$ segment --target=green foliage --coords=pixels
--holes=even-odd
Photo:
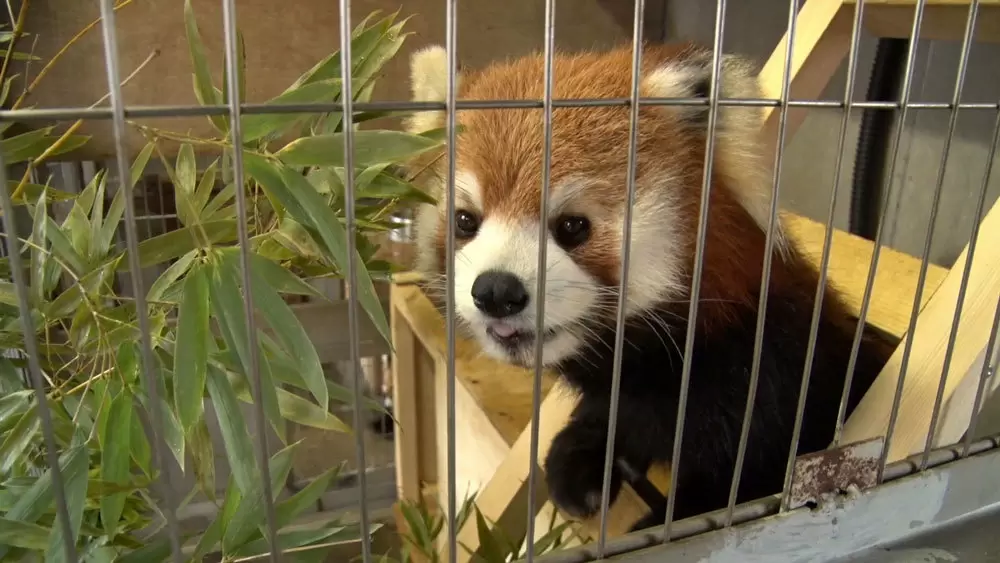
[[[33,223],[20,242],[32,316],[53,422],[74,541],[84,561],[162,561],[170,555],[164,536],[146,534],[164,525],[148,489],[159,475],[152,461],[154,449],[142,425],[151,406],[149,380],[157,385],[164,425],[159,431],[171,454],[197,484],[181,502],[182,506],[200,492],[219,505],[218,515],[201,537],[190,538],[194,561],[216,551],[228,560],[267,552],[262,474],[240,403],[262,402],[269,424],[281,430],[287,421],[335,432],[351,431],[331,410],[332,403],[353,401],[350,391],[325,379],[317,353],[286,296],[303,295],[323,299],[306,278],[346,276],[349,253],[354,253],[361,308],[388,342],[387,318],[375,294],[373,280],[387,277],[392,266],[373,258],[378,248],[368,236],[390,228],[386,217],[398,205],[428,197],[391,172],[394,164],[441,145],[440,135],[411,135],[394,131],[356,131],[355,176],[358,196],[376,199],[358,207],[356,248],[349,248],[344,213],[343,117],[340,113],[242,115],[243,145],[234,148],[229,117],[211,116],[216,137],[204,138],[131,124],[149,141],[132,163],[129,181],[134,187],[153,157],[160,161],[173,183],[180,227],[139,243],[139,264],[164,268],[145,296],[153,353],[151,366],[143,366],[136,300],[121,295],[116,274],[130,270],[127,254],[113,244],[125,210],[125,189],[119,189],[107,205],[108,175],[100,172],[78,196],[16,179],[8,183],[15,205],[23,207]],[[27,367],[23,359],[0,358],[0,561],[29,559],[62,560],[62,540],[35,394],[19,372]],[[336,467],[276,506],[279,545],[285,550],[358,539],[358,526],[330,521],[309,528],[294,525],[338,476]],[[354,100],[366,101],[383,64],[396,54],[407,35],[394,13],[377,21],[371,16],[353,31]],[[52,125],[0,139],[5,163],[33,163],[83,146],[88,137],[62,134]],[[339,52],[320,61],[269,104],[340,101]],[[202,104],[224,104],[229,91],[217,88],[190,1],[184,2],[184,14],[195,95]],[[0,282],[0,346],[25,352],[26,342],[13,283]],[[206,413],[214,412],[231,474],[224,498],[215,498],[215,450]],[[250,335],[243,306],[247,293],[237,233],[242,221],[252,240],[246,258],[258,331]],[[269,464],[272,488],[280,490],[290,469],[295,442],[274,453]],[[255,397],[251,384],[250,346],[257,346],[263,394]],[[239,99],[245,98],[245,49],[239,36]],[[243,185],[235,184],[233,148],[243,151]],[[50,207],[62,201],[71,209],[61,223],[51,218]],[[0,102],[8,98],[12,77],[0,77]],[[238,216],[235,199],[241,191],[246,201],[246,217]],[[166,143],[179,143],[176,159],[164,156]],[[356,123],[380,116],[358,112]],[[3,259],[0,269],[9,278],[11,264]],[[12,43],[13,34],[0,34],[0,43]]]
[[[439,538],[445,527],[445,515],[431,511],[422,499],[418,501],[401,501],[399,507],[408,529],[400,534],[404,544],[398,561],[387,554],[379,560],[385,563],[411,563],[415,561],[431,563],[441,563],[442,559],[438,550]],[[476,506],[474,493],[465,497],[458,507],[456,518],[456,529],[462,529],[471,517],[475,518],[480,549],[472,560],[481,563],[506,563],[519,560],[526,556],[527,547],[524,535],[512,537],[494,523],[488,522]],[[567,533],[574,534],[570,522],[556,524],[554,511],[543,536],[534,542],[534,552],[536,556],[558,549],[564,543]],[[472,554],[470,547],[459,542],[459,547]]]

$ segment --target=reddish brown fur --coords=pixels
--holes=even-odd
[[[603,283],[611,287],[619,284],[620,221],[625,200],[630,109],[622,106],[553,109],[551,180],[553,191],[566,179],[575,175],[603,181],[579,194],[577,206],[585,206],[594,232],[589,242],[573,251],[575,260]],[[465,129],[456,146],[457,169],[472,172],[481,184],[484,215],[538,220],[544,142],[543,111],[534,109],[460,110],[458,120]],[[758,289],[766,237],[718,173],[712,189],[704,275],[702,321],[708,327],[725,318],[727,308],[734,303],[748,304]],[[639,112],[637,193],[659,187],[642,179],[667,171],[675,178],[675,203],[679,215],[689,222],[682,231],[687,240],[671,242],[683,246],[683,254],[693,261],[704,164],[705,131],[681,121],[675,110],[665,107],[643,106]],[[628,98],[631,91],[631,46],[604,53],[588,53],[557,58],[554,63],[554,98]],[[499,64],[465,76],[458,97],[466,100],[541,99],[544,93],[544,58],[538,54]],[[688,55],[693,45],[648,46],[643,53],[643,75]],[[772,286],[779,292],[791,274],[775,259]],[[438,250],[440,263],[444,263],[445,229],[438,229]]]

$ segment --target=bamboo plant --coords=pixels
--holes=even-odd
[[[173,491],[182,507],[200,494],[218,504],[218,514],[204,533],[184,539],[189,560],[248,558],[268,551],[260,467],[240,404],[262,402],[268,423],[282,436],[286,421],[336,432],[352,431],[330,408],[354,400],[350,391],[324,378],[318,354],[285,297],[298,294],[324,300],[308,279],[346,276],[348,253],[355,253],[360,307],[388,342],[388,322],[374,292],[373,279],[386,278],[395,266],[377,259],[371,235],[390,228],[386,217],[397,205],[428,199],[396,171],[409,158],[442,145],[441,134],[413,135],[391,130],[355,130],[356,248],[349,248],[346,228],[342,113],[242,115],[243,183],[235,184],[229,117],[209,116],[217,134],[206,139],[132,123],[148,140],[113,193],[109,174],[100,171],[79,195],[31,183],[28,173],[7,183],[18,215],[30,217],[30,228],[6,245],[21,250],[34,333],[25,335],[14,284],[0,281],[0,346],[19,353],[0,358],[0,561],[62,561],[65,555],[35,394],[26,374],[26,341],[37,341],[74,542],[82,561],[162,561],[169,557],[163,514],[151,485],[165,476],[154,462],[156,447],[150,440],[150,393],[144,376],[136,300],[116,283],[116,275],[129,270],[128,256],[119,240],[127,195],[155,157],[173,183],[180,228],[140,242],[141,267],[168,266],[145,292],[145,316],[149,319],[153,380],[158,387],[163,426],[154,429],[184,473],[197,479],[192,491]],[[309,527],[290,526],[315,503],[337,475],[336,466],[276,506],[278,541],[288,560],[320,561],[334,544],[359,539],[359,526],[332,518]],[[369,99],[380,70],[405,42],[404,23],[393,14],[381,19],[367,18],[352,33],[354,101]],[[83,146],[90,138],[76,133],[80,124],[57,124],[10,135],[5,121],[1,148],[5,165],[22,164],[38,169],[42,162]],[[268,104],[341,101],[340,54],[333,52]],[[202,104],[222,104],[227,98],[226,81],[215,87],[190,2],[184,4],[195,94]],[[237,224],[244,220],[250,236],[248,261],[254,311],[263,326],[249,339],[243,308],[244,292]],[[217,418],[230,475],[223,499],[216,496],[215,444],[209,433],[209,415]],[[297,443],[282,444],[268,462],[272,489],[279,490],[288,475]],[[8,63],[24,30],[0,33],[7,48],[0,80],[0,102],[7,102],[16,76],[8,75]],[[258,346],[262,396],[251,392],[250,346]],[[240,37],[238,96],[245,97],[243,43]],[[58,223],[49,213],[56,202],[71,206],[66,219]],[[247,197],[248,216],[238,217],[234,201],[239,190]],[[383,117],[384,113],[356,112],[355,123]],[[165,143],[180,144],[175,158],[166,158]],[[196,154],[215,160],[206,167],[196,166]],[[0,270],[10,280],[10,260],[4,258]],[[11,107],[21,108],[27,90]]]

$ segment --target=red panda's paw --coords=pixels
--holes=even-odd
[[[576,422],[567,426],[554,439],[545,461],[546,482],[549,490],[549,497],[559,509],[569,516],[580,519],[586,519],[599,513],[601,501],[604,471],[605,442],[599,429],[586,426]],[[613,503],[621,488],[622,478],[617,467],[611,466],[609,505]]]

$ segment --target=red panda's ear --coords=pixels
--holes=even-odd
[[[663,98],[708,98],[712,85],[712,51],[703,49],[689,51],[682,56],[658,67],[644,77],[643,88],[648,96]],[[762,95],[757,78],[757,69],[753,63],[736,55],[722,54],[720,62],[720,73],[718,81],[719,98],[760,99]],[[718,129],[739,134],[751,132],[742,129],[749,127],[755,130],[759,127],[762,107],[744,107],[720,106],[718,116]],[[669,108],[689,123],[704,128],[708,113],[708,106],[674,106]]]
[[[736,196],[744,209],[762,229],[766,229],[769,219],[772,188],[769,163],[761,158],[762,140],[760,134],[763,123],[763,106],[719,105],[716,123],[716,163],[728,189]],[[713,58],[711,49],[692,48],[676,58],[649,72],[643,80],[644,95],[666,98],[707,98],[711,91]],[[764,97],[758,81],[758,71],[753,63],[738,56],[722,54],[718,81],[719,99],[759,99]],[[677,116],[694,131],[704,135],[707,124],[708,110],[707,106],[675,106],[662,108]],[[784,238],[779,228],[776,232],[776,248],[784,249]]]
[[[415,51],[410,58],[410,73],[412,100],[419,102],[444,102],[447,96],[448,65],[447,52],[443,47],[435,45]],[[444,111],[422,111],[415,113],[406,120],[405,127],[409,133],[419,133],[442,127],[444,123]],[[461,73],[456,75],[456,89],[461,81]]]

